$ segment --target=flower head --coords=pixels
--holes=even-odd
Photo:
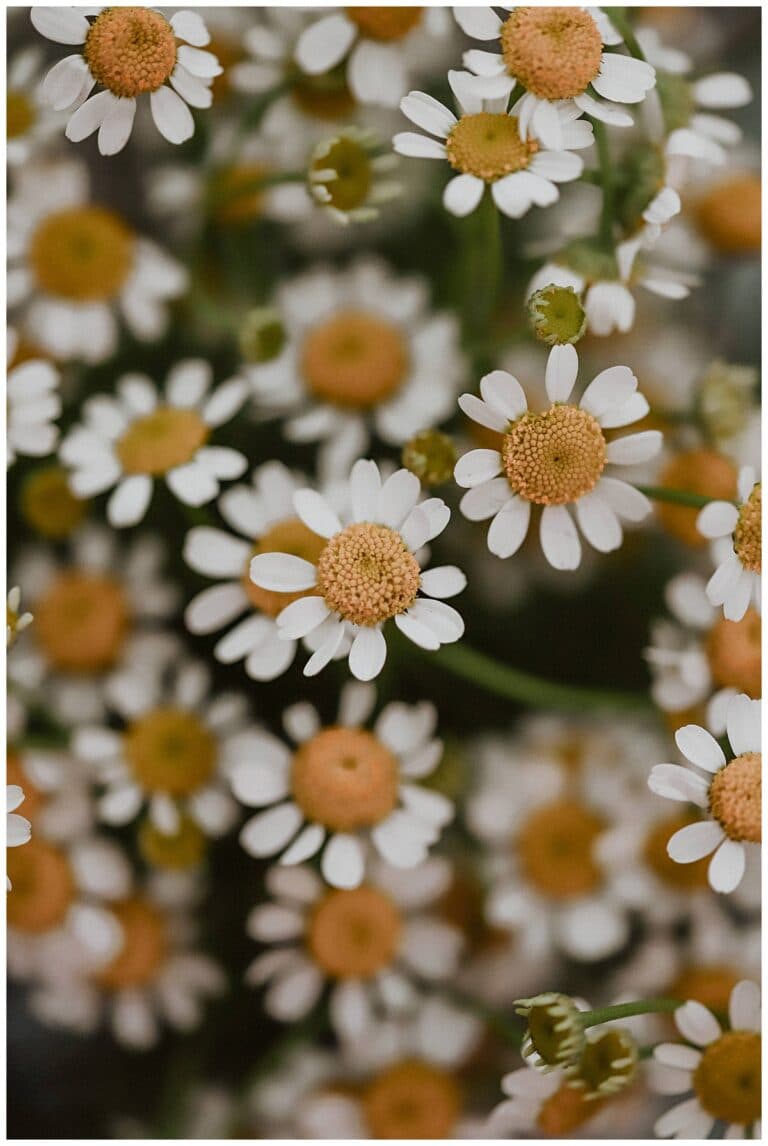
[[[740,471],[738,486],[739,505],[722,501],[711,502],[700,513],[696,523],[702,536],[717,542],[714,552],[719,565],[707,584],[707,596],[713,606],[722,606],[724,615],[730,621],[741,621],[752,601],[759,610],[760,603],[762,542],[761,537],[762,512],[761,483],[756,481],[752,467],[745,467]]]

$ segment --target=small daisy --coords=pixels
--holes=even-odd
[[[551,409],[538,414],[530,411],[520,382],[505,371],[495,371],[481,379],[481,398],[466,393],[458,401],[464,413],[480,425],[502,435],[500,449],[470,450],[457,463],[454,480],[469,491],[461,500],[461,512],[472,521],[493,518],[488,533],[488,549],[497,556],[507,558],[517,552],[528,534],[532,505],[541,506],[540,537],[544,557],[556,569],[576,569],[581,561],[579,534],[566,506],[573,505],[579,526],[587,541],[599,552],[610,552],[620,547],[623,536],[622,520],[639,522],[650,513],[650,503],[634,486],[604,473],[606,465],[633,465],[651,459],[662,447],[659,431],[647,431],[607,440],[605,431],[623,427],[645,417],[649,406],[637,389],[637,378],[627,366],[615,366],[601,372],[587,387],[578,406],[568,403],[578,372],[578,355],[573,345],[554,346],[548,355],[545,383]]]
[[[730,752],[736,754],[727,759],[717,741],[704,729],[696,725],[687,725],[677,731],[675,738],[678,749],[696,770],[674,764],[661,764],[654,767],[649,778],[650,791],[666,798],[696,805],[709,812],[709,817],[681,828],[668,842],[668,854],[677,863],[692,863],[714,852],[709,868],[709,883],[715,891],[728,894],[737,888],[744,875],[749,845],[761,844],[761,783],[760,702],[741,694],[733,699],[728,708],[726,722]]]
[[[61,400],[58,391],[61,379],[58,370],[48,361],[38,358],[26,360],[8,371],[6,388],[7,402],[6,447],[7,465],[12,465],[18,455],[41,457],[51,454],[55,450],[59,437],[59,429],[55,423],[61,412]],[[9,331],[7,343],[9,354],[13,358],[15,342],[13,334]]]
[[[323,496],[312,490],[300,490],[294,497],[294,507],[300,520],[327,543],[315,562],[286,553],[259,554],[251,559],[250,576],[257,587],[276,592],[305,593],[276,616],[282,639],[294,640],[311,635],[316,643],[323,637],[304,669],[305,676],[316,675],[334,656],[345,637],[351,638],[349,669],[358,680],[372,680],[382,671],[388,650],[382,627],[392,619],[401,633],[419,646],[432,651],[462,638],[464,623],[458,612],[442,600],[462,592],[467,580],[456,566],[442,566],[422,572],[417,553],[444,530],[451,513],[441,498],[431,498],[420,502],[421,486],[416,476],[401,468],[383,482],[376,462],[361,459],[353,466],[349,481],[350,523],[345,526]]]
[[[458,23],[469,36],[484,41],[501,40],[501,54],[474,49],[464,53],[464,65],[478,76],[474,82],[477,92],[492,97],[507,96],[518,84],[526,91],[521,102],[521,118],[548,147],[561,149],[563,136],[558,111],[564,103],[579,115],[585,114],[614,126],[632,126],[632,119],[619,105],[641,103],[656,82],[655,69],[648,63],[606,48],[616,48],[623,40],[601,9],[594,7],[501,7],[506,14],[502,19],[492,7],[454,8]]]
[[[443,195],[443,203],[447,210],[460,217],[468,215],[480,205],[487,185],[496,207],[510,218],[521,218],[533,206],[549,206],[559,199],[558,183],[576,180],[583,170],[583,160],[572,151],[589,147],[593,141],[591,125],[578,119],[579,109],[559,106],[554,110],[560,132],[560,141],[556,149],[544,144],[532,130],[523,132],[521,100],[509,109],[506,96],[486,98],[474,91],[467,72],[450,71],[448,76],[459,114],[458,120],[448,108],[423,92],[413,91],[400,102],[405,116],[431,135],[408,132],[396,134],[392,145],[400,154],[414,157],[445,160],[456,173],[446,186]]]
[[[16,847],[28,843],[31,838],[31,823],[27,818],[17,813],[17,809],[24,803],[25,794],[22,788],[16,784],[6,784],[6,801],[7,807],[6,830],[6,837],[7,847]],[[6,876],[7,890],[10,891],[12,887],[10,876]]]
[[[370,731],[364,728],[376,700],[374,687],[352,683],[342,689],[338,719],[333,726],[323,727],[316,711],[310,704],[297,704],[284,712],[285,730],[297,746],[293,749],[267,732],[255,734],[250,758],[239,763],[230,771],[234,794],[247,807],[268,807],[245,823],[240,838],[245,851],[258,858],[281,854],[281,865],[301,864],[322,849],[321,869],[325,880],[335,888],[358,888],[365,879],[367,841],[386,863],[401,868],[414,868],[424,861],[430,847],[453,816],[453,805],[445,796],[418,783],[434,771],[442,756],[442,742],[433,737],[437,711],[427,702],[412,706],[394,702],[384,708]]]
[[[286,338],[278,356],[267,362],[244,368],[263,412],[288,415],[284,433],[291,442],[321,442],[318,464],[322,477],[344,474],[369,444],[371,430],[389,444],[402,445],[414,434],[449,417],[466,368],[459,341],[459,326],[455,315],[430,310],[427,283],[419,277],[397,277],[383,261],[369,257],[358,259],[344,271],[318,267],[278,287],[276,302]]]
[[[745,466],[739,473],[738,488],[739,505],[724,501],[713,501],[701,511],[697,520],[698,531],[705,537],[718,542],[714,548],[718,566],[707,585],[707,597],[714,607],[722,606],[725,618],[731,621],[740,621],[745,615],[752,602],[758,611],[761,604],[761,522],[762,512],[761,483],[756,481],[755,470]]]
[[[71,469],[70,484],[75,496],[90,497],[115,487],[107,504],[107,518],[114,528],[137,525],[144,517],[152,497],[155,480],[163,478],[171,491],[184,505],[202,506],[217,496],[221,482],[241,476],[248,464],[243,454],[233,448],[207,444],[213,431],[233,418],[245,402],[248,387],[242,379],[232,379],[211,390],[213,371],[209,363],[201,359],[186,359],[176,363],[167,376],[162,396],[149,378],[139,374],[125,375],[117,381],[115,395],[101,394],[87,399],[82,407],[83,421],[70,430],[60,446],[60,460]]]
[[[20,612],[21,598],[21,591],[19,585],[12,587],[8,592],[7,599],[6,622],[6,647],[10,648],[17,638],[32,622],[33,614],[27,611]]]
[[[654,1050],[654,1066],[658,1068],[651,1076],[652,1088],[663,1095],[681,1095],[693,1091],[692,1097],[675,1105],[657,1120],[654,1130],[658,1137],[701,1139],[711,1136],[716,1123],[726,1124],[725,1137],[730,1139],[761,1138],[761,1077],[760,990],[756,983],[744,979],[733,988],[728,1009],[728,1025],[724,1028],[712,1012],[699,1002],[689,1001],[675,1011],[674,1020],[684,1042],[659,1044]]]
[[[6,159],[11,169],[29,163],[30,157],[60,129],[56,118],[45,105],[40,88],[40,83],[43,55],[37,45],[17,51],[9,60],[7,75]]]
[[[92,9],[33,7],[29,16],[38,33],[59,44],[82,46],[82,50],[63,58],[48,73],[43,84],[43,96],[56,111],[72,110],[66,129],[66,138],[78,143],[98,130],[98,148],[101,155],[114,155],[124,148],[132,132],[138,99],[148,94],[152,117],[158,130],[171,143],[180,144],[194,135],[194,120],[188,107],[207,108],[212,104],[211,81],[223,71],[215,55],[202,49],[211,39],[199,11],[179,10],[168,20],[158,9],[143,7],[98,7]],[[92,88],[98,84],[102,90],[91,97]]]

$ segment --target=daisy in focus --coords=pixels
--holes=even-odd
[[[755,480],[755,471],[750,467],[743,467],[739,474],[738,485],[739,504],[716,500],[703,508],[697,520],[699,533],[716,543],[713,549],[718,566],[707,585],[707,597],[714,607],[722,606],[725,618],[731,621],[741,621],[752,603],[758,611],[761,605],[762,510],[761,483]]]
[[[692,863],[714,852],[708,874],[710,885],[715,891],[726,894],[734,891],[743,879],[749,846],[761,843],[761,771],[760,702],[741,694],[732,699],[727,711],[726,726],[731,755],[728,759],[711,733],[696,725],[686,725],[675,733],[676,746],[693,768],[667,763],[653,767],[648,781],[651,791],[666,798],[695,805],[709,813],[709,817],[683,827],[670,838],[667,852],[676,863]]]
[[[418,782],[435,772],[443,752],[442,742],[434,737],[436,711],[429,702],[411,706],[396,702],[385,707],[369,730],[365,727],[375,703],[375,688],[350,682],[342,690],[337,721],[324,727],[316,710],[309,703],[299,703],[284,712],[283,724],[295,748],[266,732],[253,734],[250,757],[235,764],[230,777],[235,796],[248,807],[266,808],[247,821],[239,836],[245,851],[259,859],[280,854],[280,865],[298,865],[320,852],[322,877],[334,888],[359,888],[365,877],[367,855],[377,853],[385,862],[399,868],[415,868],[425,860],[429,849],[453,815],[453,805],[445,796]]]
[[[49,71],[43,83],[43,96],[55,111],[72,111],[66,127],[66,138],[78,143],[98,131],[98,147],[101,155],[114,155],[124,148],[132,132],[138,99],[148,95],[152,117],[159,132],[170,142],[178,145],[194,135],[194,121],[189,107],[208,108],[212,102],[211,81],[223,71],[215,55],[203,49],[211,39],[199,11],[179,10],[169,20],[158,9],[134,6],[89,8],[33,6],[30,17],[37,32],[54,42],[82,49],[63,58]],[[97,83],[101,90],[91,95]]]
[[[59,453],[62,462],[70,469],[70,487],[77,497],[91,497],[115,487],[107,502],[107,519],[114,529],[137,525],[147,513],[156,480],[164,479],[172,494],[187,506],[201,506],[218,495],[221,482],[241,476],[248,465],[245,456],[234,448],[207,444],[212,433],[236,415],[247,398],[247,386],[242,379],[232,379],[211,390],[213,371],[209,363],[201,359],[186,359],[177,363],[168,374],[162,393],[148,377],[135,373],[118,378],[115,394],[101,394],[88,398],[82,405],[82,422],[71,429],[62,442]]]
[[[439,497],[420,501],[421,487],[417,477],[401,468],[383,482],[376,462],[361,459],[354,464],[349,481],[349,496],[343,502],[351,506],[350,521],[346,526],[324,497],[312,490],[300,490],[294,497],[294,508],[300,520],[326,543],[316,562],[286,553],[261,553],[251,559],[250,576],[256,586],[274,592],[304,593],[276,617],[281,638],[294,641],[311,635],[317,649],[304,667],[304,675],[314,676],[329,663],[345,639],[350,638],[349,669],[358,680],[369,681],[381,673],[388,652],[383,627],[392,620],[403,635],[428,651],[460,639],[465,629],[461,615],[443,600],[463,591],[467,579],[456,566],[442,566],[422,572],[418,552],[445,529],[451,512]]]
[[[595,549],[606,554],[620,547],[623,537],[622,521],[641,522],[650,512],[650,503],[633,485],[604,473],[606,466],[639,464],[656,455],[661,447],[661,433],[649,430],[608,440],[605,433],[643,419],[649,410],[647,402],[637,390],[637,379],[628,367],[615,366],[602,371],[585,389],[578,406],[568,403],[578,373],[578,355],[573,345],[553,346],[547,361],[545,384],[551,407],[542,413],[530,411],[518,379],[503,371],[495,371],[481,379],[481,397],[465,393],[459,400],[460,407],[474,422],[501,435],[500,449],[476,449],[465,454],[456,465],[455,481],[469,491],[461,500],[461,512],[472,521],[493,519],[488,532],[488,549],[498,557],[507,558],[517,552],[528,534],[532,506],[542,507],[539,530],[543,555],[556,570],[577,569],[582,558],[579,534],[567,506],[573,506],[580,531]]]
[[[60,374],[53,364],[41,358],[26,359],[8,371],[6,387],[7,404],[6,425],[6,444],[7,466],[12,465],[18,455],[42,457],[54,452],[59,439],[59,430],[56,422],[61,412],[61,399],[59,394]],[[7,348],[9,359],[13,359],[17,342],[15,332],[9,330],[7,334]]]

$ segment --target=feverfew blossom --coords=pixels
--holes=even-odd
[[[738,482],[739,505],[723,501],[710,502],[699,514],[697,526],[702,535],[716,542],[713,548],[718,567],[707,584],[707,596],[713,606],[722,606],[724,616],[730,621],[741,621],[752,602],[759,611],[761,603],[762,511],[761,483],[756,481],[755,471],[750,467],[744,467],[740,472]]]

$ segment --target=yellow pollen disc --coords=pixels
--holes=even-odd
[[[204,785],[210,778],[216,766],[217,748],[215,739],[198,717],[182,709],[167,707],[155,709],[131,723],[123,736],[123,750],[134,777],[145,791],[167,793],[173,796],[189,795]]]
[[[591,414],[569,405],[554,405],[544,413],[527,413],[514,422],[503,438],[502,456],[505,473],[512,489],[525,499],[540,505],[561,505],[576,501],[594,488],[604,468],[606,459],[606,441],[599,423]]]
[[[747,501],[742,505],[734,534],[734,549],[743,567],[750,572],[761,573],[761,516],[762,512],[761,491],[761,485],[757,484],[753,489]]]
[[[155,867],[174,870],[185,870],[197,866],[201,861],[205,853],[206,842],[205,835],[197,824],[189,816],[181,815],[179,829],[175,834],[167,835],[159,831],[148,817],[141,825],[138,836],[138,842],[141,853],[148,863]]]
[[[504,176],[527,168],[539,145],[534,138],[524,142],[520,136],[517,117],[502,113],[481,112],[463,116],[451,130],[446,141],[447,153],[450,164],[455,170],[475,176],[487,182],[492,182]]]
[[[447,1072],[424,1062],[413,1060],[395,1064],[382,1072],[367,1086],[363,1095],[363,1113],[371,1137],[381,1139],[451,1139],[462,1108],[462,1095],[457,1081]]]
[[[697,449],[676,454],[662,470],[659,482],[661,486],[692,493],[716,499],[732,500],[735,496],[737,488],[737,472],[731,461],[718,452],[708,449]],[[689,546],[700,548],[708,544],[697,528],[699,509],[665,503],[656,503],[656,509],[659,520],[667,531]]]
[[[555,899],[565,899],[582,896],[598,887],[602,880],[602,874],[593,854],[594,843],[605,826],[598,814],[572,800],[563,799],[543,806],[532,813],[520,831],[517,841],[517,851],[525,878],[544,894]]]
[[[104,988],[117,990],[143,986],[152,981],[166,957],[168,950],[168,939],[166,923],[160,912],[152,905],[140,899],[136,898],[124,901],[112,909],[122,929],[123,942],[120,951],[108,965],[100,970],[96,977],[98,983]]]
[[[740,971],[725,965],[704,965],[698,964],[685,967],[665,993],[670,998],[698,1001],[716,1014],[727,1015],[730,996],[734,986],[745,976]]]
[[[420,583],[420,571],[418,563],[397,531],[385,526],[369,523],[357,523],[347,527],[328,541],[317,563],[317,587],[329,609],[356,625],[372,626],[405,612],[415,601]]]
[[[717,185],[702,196],[695,205],[694,211],[699,228],[717,250],[727,254],[747,254],[759,252],[761,248],[761,209],[762,203],[761,182],[758,174],[747,174],[735,177]]]
[[[197,451],[208,440],[209,428],[195,410],[169,407],[160,407],[151,413],[134,421],[116,444],[116,452],[125,473],[159,475],[191,460]]]
[[[604,1101],[587,1099],[583,1090],[575,1089],[563,1083],[557,1091],[543,1102],[536,1120],[536,1125],[541,1132],[549,1137],[564,1137],[580,1127],[597,1113],[604,1105]]]
[[[58,297],[77,302],[107,301],[118,295],[130,273],[134,257],[135,241],[133,233],[116,213],[97,205],[66,209],[47,216],[32,235],[29,252],[29,262],[37,283],[42,290]]]
[[[7,919],[9,926],[31,934],[49,931],[63,922],[75,895],[75,885],[68,858],[57,847],[34,836],[25,846],[8,849],[7,872],[13,886],[7,898]]]
[[[583,93],[599,73],[603,49],[601,35],[593,18],[579,7],[516,7],[505,22],[501,34],[502,54],[508,71],[533,95],[546,100],[570,99]]]
[[[57,540],[68,536],[82,521],[87,511],[87,502],[75,497],[69,488],[67,471],[62,466],[52,465],[35,470],[24,483],[21,494],[20,505],[22,514],[29,525],[44,537]]]
[[[361,979],[370,978],[383,968],[391,965],[397,954],[402,932],[402,923],[399,911],[389,896],[375,888],[363,886],[353,890],[338,890],[329,892],[315,907],[310,919],[307,935],[307,944],[315,961],[330,977]]]
[[[7,93],[7,139],[13,139],[22,136],[33,127],[37,117],[35,107],[25,93],[21,91],[9,89]]]
[[[409,350],[405,339],[397,327],[386,319],[361,311],[347,310],[336,314],[307,333],[301,353],[301,370],[309,390],[317,397],[332,404],[356,408],[369,408],[385,400],[398,390],[405,379],[409,363]]]
[[[423,12],[423,7],[389,7],[347,7],[345,10],[348,17],[357,27],[362,35],[383,42],[390,42],[402,39],[421,23]]]
[[[709,794],[709,809],[712,814],[731,840],[755,843],[761,843],[761,778],[762,758],[761,753],[749,752],[733,759],[716,773],[710,785]]]
[[[107,669],[117,660],[130,627],[129,603],[121,586],[109,576],[72,570],[59,575],[35,606],[35,632],[42,649],[54,668],[67,672],[93,673]]]
[[[656,823],[649,831],[643,846],[643,860],[660,881],[671,888],[681,891],[692,891],[706,888],[708,884],[707,874],[709,862],[709,856],[687,864],[675,863],[667,853],[667,845],[673,833],[697,821],[695,814],[684,811],[678,814],[664,819]]]
[[[399,767],[396,758],[375,736],[364,730],[332,727],[324,729],[298,748],[293,758],[291,770],[292,795],[307,819],[335,831],[348,831],[373,825],[386,818],[397,804]]]
[[[264,208],[265,192],[264,187],[254,186],[270,174],[270,169],[266,163],[251,162],[234,165],[223,169],[216,173],[211,183],[211,192],[216,204],[214,213],[218,222],[228,225],[247,223],[261,216]]]
[[[98,83],[119,97],[131,98],[158,90],[169,77],[176,64],[176,38],[168,21],[156,11],[141,7],[108,7],[96,17],[87,35],[83,52],[91,73]]]
[[[32,822],[39,813],[44,804],[44,796],[36,786],[32,784],[22,767],[20,758],[17,752],[8,748],[7,755],[6,785],[19,785],[24,793],[24,800],[17,812]]]
[[[715,1118],[728,1123],[748,1125],[761,1117],[761,1036],[757,1033],[739,1030],[726,1032],[704,1049],[702,1058],[693,1075],[693,1087],[703,1109]]]
[[[314,589],[289,593],[266,590],[256,585],[250,578],[250,560],[255,555],[273,552],[287,553],[316,564],[325,546],[325,539],[314,533],[297,518],[289,518],[275,524],[259,539],[250,556],[242,577],[242,586],[254,607],[270,617],[276,617],[289,603],[315,593]]]
[[[761,696],[761,615],[751,607],[740,621],[734,622],[720,617],[708,635],[706,645],[709,664],[714,682],[721,687],[731,687],[756,699]]]

